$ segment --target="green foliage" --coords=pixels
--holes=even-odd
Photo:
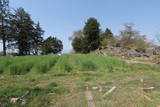
[[[71,37],[72,43],[73,48],[76,53],[89,53],[89,52],[97,49],[100,45],[100,34],[99,36],[100,31],[99,27],[100,25],[96,19],[94,18],[89,18],[86,23],[82,32],[82,30],[77,30],[79,31],[74,32],[73,36]]]
[[[99,27],[100,27],[99,21],[98,23],[97,19],[93,18],[89,18],[87,21],[83,30],[83,32],[87,41],[88,49],[89,52],[94,50],[98,48],[100,45],[100,36],[99,35],[100,31]]]
[[[36,55],[40,54],[42,45],[43,37],[41,36],[45,33],[44,32],[41,27],[39,22],[38,22],[35,27],[33,32],[34,34],[34,36],[32,36],[32,40],[33,39],[31,43],[31,49],[30,49],[34,55]]]
[[[12,17],[12,21],[11,19],[12,28],[15,29],[11,31],[13,31],[12,38],[13,41],[12,46],[17,47],[18,47],[19,53],[21,55],[29,55],[30,53],[30,51],[31,45],[33,41],[34,31],[34,27],[33,25],[34,23],[31,18],[29,14],[30,13],[28,13],[22,8],[18,8],[15,12],[15,13]]]
[[[42,36],[44,32],[41,27],[39,22],[37,23],[34,22],[31,17],[29,13],[26,12],[23,8],[19,8],[14,11],[14,13],[10,13],[8,17],[7,15],[9,10],[6,9],[9,8],[9,4],[8,0],[2,0],[0,9],[1,14],[4,17],[0,16],[0,18],[3,18],[3,25],[4,26],[0,25],[0,32],[0,39],[3,41],[4,55],[6,54],[6,42],[8,42],[7,47],[7,48],[11,49],[15,49],[18,50],[16,54],[17,55],[23,56],[26,55],[37,55],[42,53],[42,50],[44,54],[48,54],[53,53],[55,54],[62,51],[63,46],[61,41],[54,37],[49,37],[46,41],[45,39],[43,44],[42,46],[43,38]],[[1,37],[1,34],[2,35],[4,36]],[[5,18],[9,17],[8,18],[8,19]],[[1,19],[0,21],[2,21]],[[7,4],[4,4],[5,3]]]
[[[42,48],[42,53],[45,54],[52,54],[50,53],[56,54],[62,51],[63,47],[62,41],[57,39],[56,37],[48,37],[47,39],[43,41]]]
[[[111,30],[107,28],[105,31],[104,33],[103,31],[100,35],[100,37],[101,41],[100,39],[101,45],[102,47],[110,45],[108,46],[116,46],[117,42],[117,38],[115,38]]]
[[[9,24],[10,12],[9,0],[0,0],[0,40],[2,40],[3,46],[3,55],[6,56],[6,43],[9,39],[10,31],[9,27],[10,28]]]
[[[50,83],[48,86],[53,87],[57,87],[59,85],[55,82]]]
[[[114,39],[114,36],[111,30],[107,28],[104,33],[103,33],[99,36],[101,36],[101,39]]]
[[[85,38],[83,37],[75,37],[72,42],[72,44],[73,48],[76,53],[88,53],[89,51],[87,47],[88,47],[87,44],[87,42]]]
[[[110,46],[117,47],[117,40],[115,39],[111,39],[103,38],[105,39],[101,40],[101,44],[102,48],[104,46]]]

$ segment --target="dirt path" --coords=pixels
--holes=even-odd
[[[91,91],[86,91],[85,94],[87,100],[88,106],[89,107],[96,107],[94,103],[93,98]]]

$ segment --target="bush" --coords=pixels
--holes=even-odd
[[[57,87],[59,85],[55,82],[53,82],[48,85],[51,87]]]

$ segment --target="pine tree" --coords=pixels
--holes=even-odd
[[[111,30],[107,28],[104,33],[103,36],[104,38],[109,39],[113,39],[114,37],[114,36]]]
[[[41,27],[39,21],[35,26],[34,30],[34,34],[32,38],[31,43],[32,47],[31,45],[32,54],[37,55],[40,53],[43,40],[42,34],[43,36],[44,32]]]
[[[0,39],[2,40],[3,44],[3,55],[6,56],[6,44],[8,37],[7,38],[8,34],[8,21],[10,13],[9,8],[9,0],[0,0]]]
[[[19,51],[19,55],[30,55],[32,46],[32,43],[33,39],[32,41],[34,34],[34,27],[33,25],[34,23],[31,18],[29,14],[22,8],[18,8],[12,18],[12,28],[14,28],[14,33],[13,33],[14,35],[12,36],[14,45],[16,46],[14,47],[17,47]]]
[[[85,37],[87,41],[87,44],[88,46],[86,50],[89,52],[94,50],[98,48],[100,45],[100,35],[99,37],[100,29],[99,30],[100,25],[99,22],[94,18],[89,18],[87,21],[83,30]]]

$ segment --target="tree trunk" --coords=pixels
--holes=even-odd
[[[6,56],[6,40],[4,36],[3,39],[3,56]]]
[[[4,31],[4,20],[2,16],[2,33],[1,31],[2,36],[3,46],[3,56],[6,56],[6,39]]]

